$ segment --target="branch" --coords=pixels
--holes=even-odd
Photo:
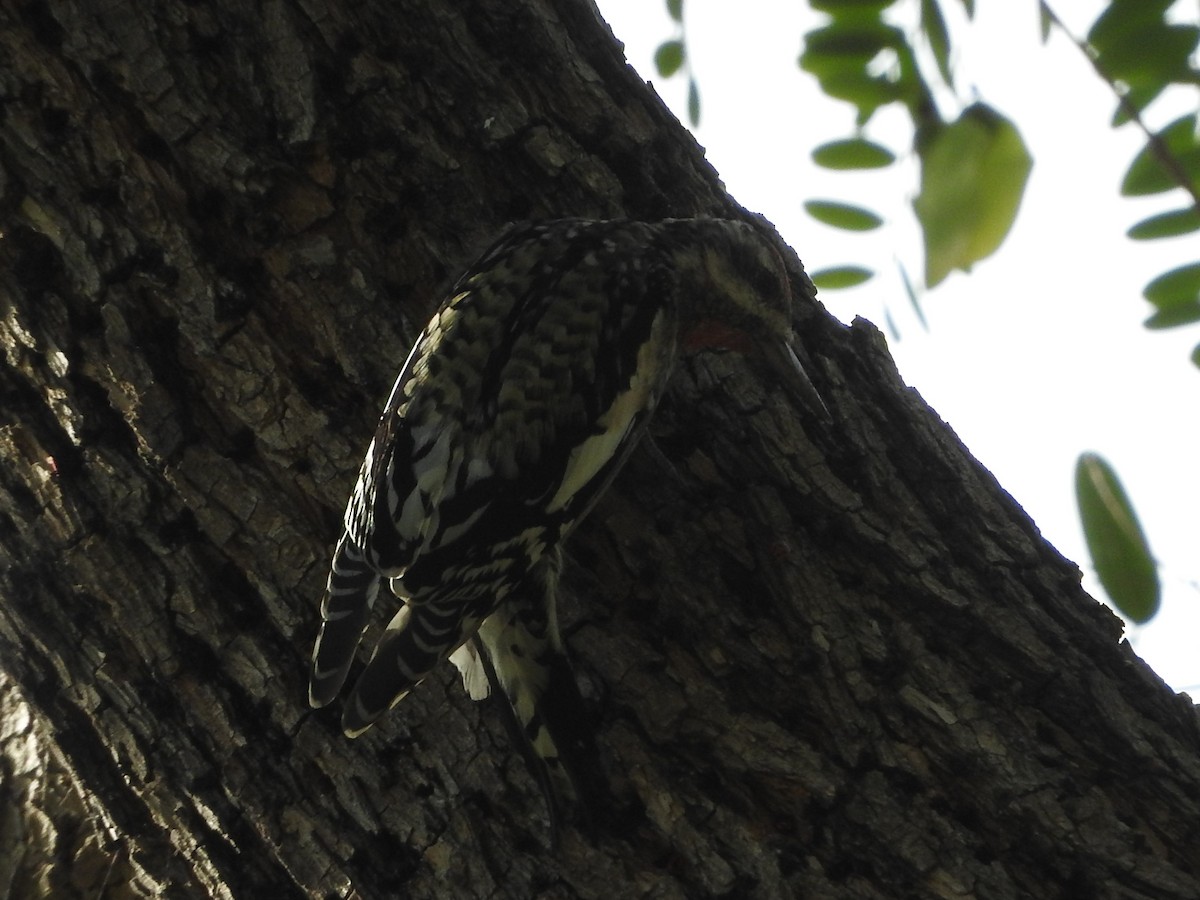
[[[1049,5],[1043,0],[1040,5],[1048,20],[1062,32],[1081,52],[1104,82],[1109,86],[1117,100],[1119,108],[1142,130],[1155,157],[1175,182],[1189,194],[1196,209],[1200,213],[1200,190],[1160,136],[1151,130],[1142,118],[1138,109],[1122,91],[1116,79],[1110,75],[1101,63],[1094,49],[1085,39],[1076,38]]]

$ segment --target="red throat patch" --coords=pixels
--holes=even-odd
[[[731,350],[741,353],[752,353],[755,348],[754,342],[747,333],[718,320],[706,319],[700,321],[682,335],[683,350],[692,352],[703,349],[712,348]]]

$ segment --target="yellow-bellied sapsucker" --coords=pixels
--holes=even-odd
[[[313,659],[309,702],[319,708],[337,696],[350,669],[372,606],[385,581],[402,604],[349,695],[341,720],[348,735],[358,736],[447,657],[453,659],[475,699],[497,686],[509,700],[555,822],[561,804],[577,798],[543,707],[569,673],[556,623],[555,596],[563,540],[587,513],[629,455],[659,399],[680,347],[713,342],[712,324],[750,339],[749,348],[773,358],[810,402],[821,405],[790,349],[790,289],[782,261],[762,235],[746,222],[686,218],[652,223],[569,219],[517,226],[501,237],[457,283],[422,333],[395,382],[345,514],[345,533],[336,547]]]

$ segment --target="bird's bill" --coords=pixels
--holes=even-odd
[[[772,370],[779,379],[779,383],[797,403],[813,416],[824,422],[832,422],[832,417],[822,398],[803,367],[792,347],[785,341],[780,340],[765,348],[764,355]]]

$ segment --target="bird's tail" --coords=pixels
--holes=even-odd
[[[381,715],[405,697],[434,667],[474,634],[479,622],[478,616],[471,616],[471,605],[456,597],[417,603],[405,603],[390,622],[373,655],[350,693],[343,711],[342,728],[349,737],[356,737],[369,729]]]
[[[364,732],[385,712],[405,697],[442,660],[449,656],[462,673],[465,687],[474,699],[503,694],[499,705],[512,736],[546,798],[556,841],[562,819],[569,813],[586,820],[587,813],[575,775],[582,761],[591,764],[595,749],[582,718],[581,700],[557,627],[555,596],[562,558],[553,550],[541,559],[522,583],[506,594],[495,609],[459,595],[403,605],[389,625],[370,660],[351,691],[343,711],[342,727],[351,738]],[[348,661],[326,678],[340,686],[350,665]],[[317,659],[322,660],[331,625],[327,620]]]
[[[546,800],[556,842],[563,817],[570,814],[583,819],[588,815],[577,776],[580,765],[591,762],[592,752],[581,756],[576,747],[592,745],[587,727],[582,724],[582,701],[558,630],[555,600],[560,558],[555,552],[542,561],[523,588],[512,593],[481,623],[474,641],[463,646],[453,659],[463,673],[465,687],[477,699],[487,692],[476,690],[479,680],[474,671],[476,665],[484,673],[493,693],[502,693],[508,704],[498,704],[505,714],[506,722]]]
[[[327,705],[339,693],[351,666],[372,606],[378,594],[382,579],[349,536],[344,534],[336,549],[321,609],[323,621],[314,647],[309,692],[309,704],[315,708]]]

